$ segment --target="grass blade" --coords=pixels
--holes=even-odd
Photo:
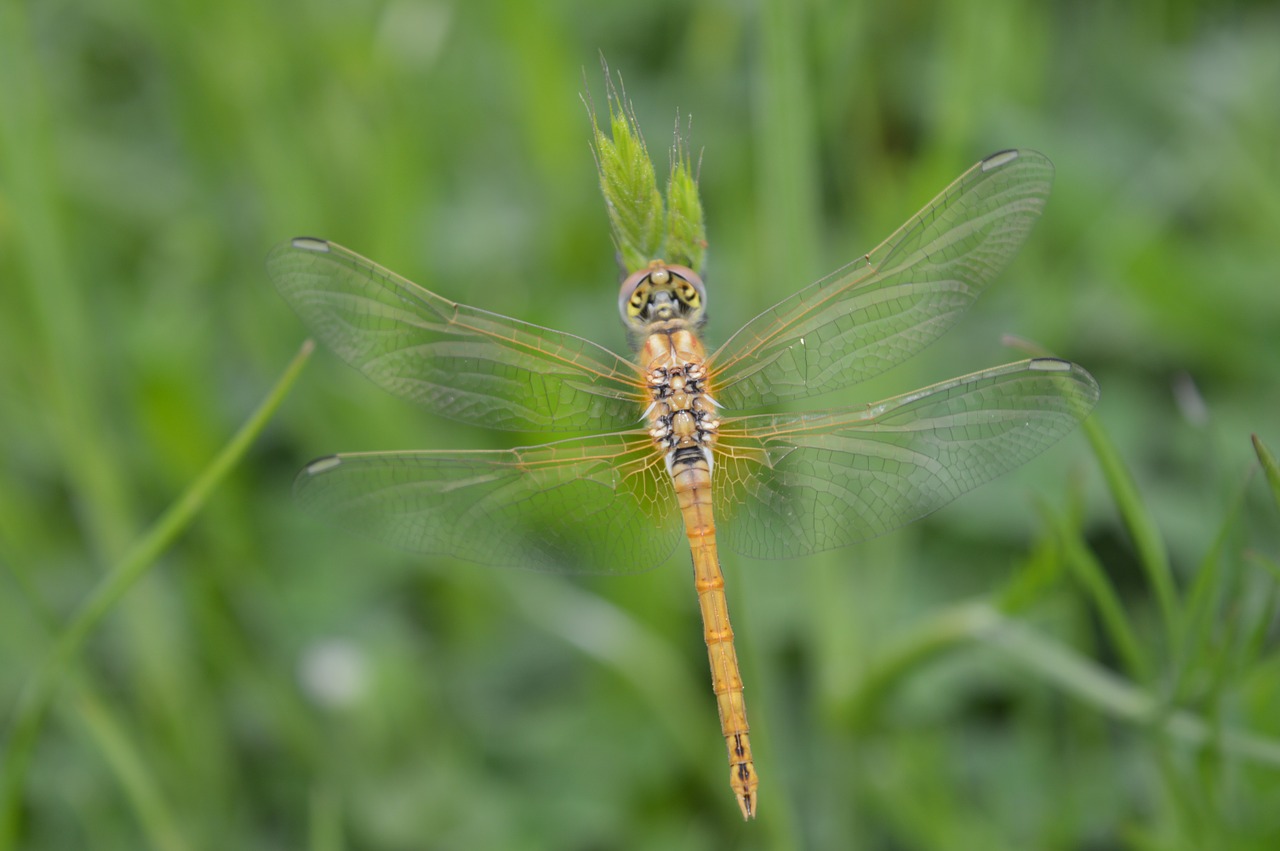
[[[1103,626],[1116,648],[1129,674],[1140,682],[1150,682],[1151,663],[1135,633],[1118,595],[1105,570],[1081,538],[1077,529],[1069,528],[1065,521],[1042,506],[1041,515],[1054,531],[1070,569],[1091,599],[1099,614]]]
[[[1193,674],[1198,663],[1204,665],[1211,680],[1220,681],[1229,668],[1218,656],[1214,643],[1214,626],[1223,622],[1240,582],[1240,571],[1232,556],[1237,550],[1227,546],[1233,541],[1243,510],[1245,493],[1242,487],[1227,511],[1212,545],[1198,565],[1193,582],[1187,594],[1180,642],[1172,646],[1172,702],[1178,702],[1188,697],[1183,691],[1187,682],[1196,678]],[[1225,622],[1227,631],[1240,625]]]
[[[1138,554],[1139,560],[1156,597],[1169,647],[1176,646],[1181,616],[1178,595],[1165,545],[1154,520],[1138,492],[1137,486],[1096,414],[1084,421],[1082,427],[1102,471],[1105,481]],[[1054,357],[1052,353],[1035,343],[1006,334],[1002,341],[1008,346],[1042,357]]]
[[[858,693],[842,713],[854,726],[866,723],[897,682],[925,662],[949,650],[970,643],[981,643],[1000,651],[1033,674],[1115,718],[1144,727],[1192,747],[1213,746],[1218,752],[1280,769],[1280,740],[1230,727],[1183,710],[1170,710],[1167,703],[1077,652],[1006,616],[985,600],[946,607],[913,627],[876,661]]]
[[[135,543],[123,558],[105,575],[60,634],[53,647],[23,690],[0,768],[0,851],[12,850],[18,830],[18,805],[29,758],[53,696],[73,665],[85,641],[100,622],[194,518],[219,483],[240,460],[275,412],[313,351],[314,344],[308,339],[286,368],[273,389],[222,450],[182,494]]]
[[[88,729],[115,775],[141,824],[145,835],[156,849],[163,851],[187,851],[190,847],[162,798],[158,784],[124,729],[103,703],[87,686],[82,684],[77,691],[75,706],[76,716]]]
[[[1270,451],[1256,434],[1251,437],[1255,452],[1263,469],[1267,481],[1278,509],[1280,509],[1280,465]]]
[[[1280,767],[1280,741],[1250,732],[1234,729],[1183,710],[1169,711],[1163,701],[1070,649],[1017,622],[1004,618],[993,609],[988,627],[971,637],[1000,650],[1023,665],[1032,673],[1059,686],[1069,693],[1117,718],[1148,727],[1192,747],[1214,746],[1221,752],[1273,767]]]

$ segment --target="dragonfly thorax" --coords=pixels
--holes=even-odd
[[[714,402],[705,390],[706,368],[701,362],[690,361],[668,366],[656,366],[649,371],[646,377],[653,401],[649,408],[650,434],[658,448],[664,452],[669,470],[685,463],[705,462],[709,471],[711,464],[711,451],[720,424],[714,413]]]

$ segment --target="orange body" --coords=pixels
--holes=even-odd
[[[653,401],[648,410],[650,432],[670,472],[689,540],[712,677],[712,682],[731,769],[730,782],[745,819],[754,817],[757,807],[757,779],[752,758],[742,685],[724,591],[724,581],[718,558],[712,502],[712,454],[718,423],[706,380],[705,351],[696,334],[681,320],[653,324],[640,349],[640,365],[644,368]]]

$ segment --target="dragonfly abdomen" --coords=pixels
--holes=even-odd
[[[711,470],[705,458],[690,456],[688,462],[673,463],[672,479],[682,513],[691,550],[697,593],[722,733],[725,739],[730,767],[730,781],[744,818],[753,818],[757,808],[757,779],[752,756],[742,683],[724,589],[724,577],[719,563],[711,498]],[[690,447],[688,451],[699,453],[705,450],[701,447]],[[674,450],[673,456],[685,450]]]
[[[652,400],[647,413],[656,449],[663,454],[683,518],[690,545],[698,597],[716,701],[730,765],[730,783],[745,819],[756,816],[758,779],[753,764],[743,690],[716,543],[712,499],[713,448],[720,426],[708,391],[704,349],[696,334],[678,322],[656,323],[642,346],[641,358]]]

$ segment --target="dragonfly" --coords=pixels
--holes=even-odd
[[[623,279],[617,301],[622,322],[638,346],[630,359],[581,337],[450,301],[332,242],[305,236],[283,243],[269,254],[268,271],[280,293],[321,341],[380,387],[448,418],[493,429],[579,433],[550,443],[501,450],[361,452],[320,457],[299,472],[294,492],[304,507],[330,523],[409,551],[499,566],[613,574],[642,571],[666,561],[683,539],[689,549],[733,793],[746,820],[758,813],[758,781],[719,555],[721,544],[749,558],[782,560],[850,544],[895,530],[1029,460],[1070,432],[1093,409],[1099,386],[1084,368],[1063,360],[1039,357],[987,369],[863,406],[804,413],[758,412],[859,383],[917,353],[949,328],[1009,262],[1039,217],[1050,191],[1054,167],[1044,155],[1028,150],[1006,150],[980,160],[874,250],[756,316],[709,354],[702,338],[708,290],[694,270],[657,259]]]

